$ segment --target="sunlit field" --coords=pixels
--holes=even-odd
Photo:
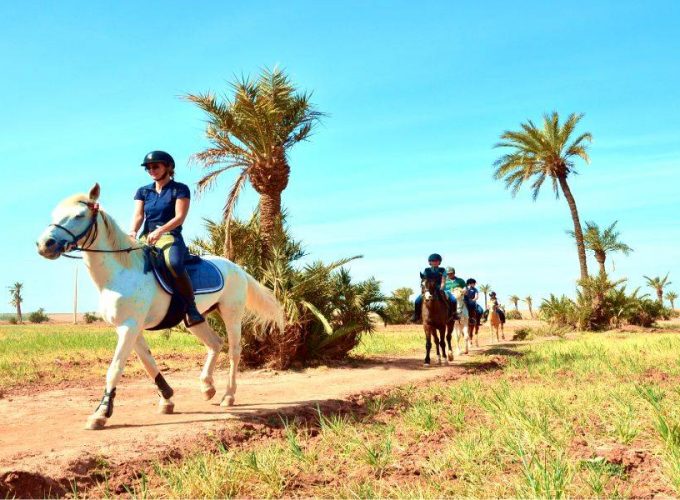
[[[37,382],[46,383],[79,380],[104,376],[110,362],[116,345],[117,337],[114,329],[100,324],[86,325],[43,324],[37,325],[27,324],[25,325],[0,325],[0,390],[6,390],[13,387]],[[145,336],[156,359],[166,367],[197,366],[204,353],[204,348],[193,335],[174,331],[169,335],[157,332],[147,332]],[[129,362],[126,375],[137,375],[142,373],[141,363]]]
[[[360,405],[333,414],[320,412],[311,420],[282,419],[278,435],[265,434],[239,443],[218,443],[214,452],[193,454],[181,461],[154,465],[128,487],[138,495],[170,497],[296,496],[381,497],[420,497],[463,496],[486,497],[567,497],[677,495],[680,491],[680,336],[670,333],[579,334],[576,338],[516,346],[505,345],[477,358],[457,377],[420,386],[404,386],[363,399]],[[378,335],[369,342],[381,342]]]

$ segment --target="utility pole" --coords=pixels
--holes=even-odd
[[[77,322],[77,308],[78,286],[78,267],[76,262],[75,266],[74,281],[74,291],[73,314],[73,323],[76,324]]]

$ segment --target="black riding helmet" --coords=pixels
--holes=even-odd
[[[174,168],[175,164],[174,160],[172,156],[166,152],[162,151],[151,151],[145,156],[143,162],[141,163],[142,167],[152,163],[164,163],[167,167]]]
[[[472,278],[471,278],[466,281],[466,285],[467,285],[474,284],[472,285],[476,284],[476,280]]]
[[[438,253],[433,253],[428,257],[428,261],[432,261],[437,260],[441,262],[443,260],[441,256],[442,255],[436,254]]]

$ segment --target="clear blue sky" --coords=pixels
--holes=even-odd
[[[581,129],[593,132],[592,162],[570,181],[583,220],[607,224],[618,218],[623,240],[636,250],[630,257],[614,256],[617,277],[628,277],[632,285],[642,285],[642,275],[662,275],[670,271],[675,290],[680,289],[680,203],[677,190],[680,168],[680,1],[616,1],[350,2],[3,2],[0,6],[0,110],[0,179],[4,187],[0,210],[4,241],[0,248],[0,276],[3,287],[19,280],[25,284],[25,310],[70,311],[74,261],[46,261],[35,253],[34,241],[47,224],[53,205],[69,194],[86,191],[97,180],[102,186],[102,205],[127,229],[136,187],[149,182],[138,163],[149,149],[166,149],[179,163],[177,179],[193,186],[201,172],[186,166],[189,155],[205,147],[203,114],[178,96],[188,92],[223,90],[234,75],[253,75],[263,66],[283,66],[301,88],[313,91],[316,107],[329,114],[310,142],[297,145],[291,153],[292,176],[284,197],[294,235],[305,242],[310,258],[331,259],[362,253],[366,258],[351,265],[355,278],[376,276],[386,293],[400,286],[415,287],[429,252],[437,251],[464,276],[491,283],[501,296],[532,294],[537,301],[551,292],[572,294],[579,269],[575,249],[564,231],[573,227],[566,203],[546,190],[536,203],[525,190],[515,199],[491,176],[493,160],[501,153],[491,148],[503,131],[549,111],[586,113]],[[201,216],[218,217],[231,177],[223,177],[214,191],[194,203],[185,230],[188,239],[201,233]],[[96,310],[96,292],[82,268],[80,310]],[[255,207],[256,196],[249,190],[238,205],[245,215]],[[0,310],[10,311],[7,291],[0,293]]]

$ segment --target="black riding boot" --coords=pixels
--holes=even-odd
[[[188,327],[198,324],[206,320],[197,309],[196,307],[193,287],[188,274],[185,272],[177,276],[176,279],[176,284],[177,290],[186,302],[187,307],[185,321]]]

